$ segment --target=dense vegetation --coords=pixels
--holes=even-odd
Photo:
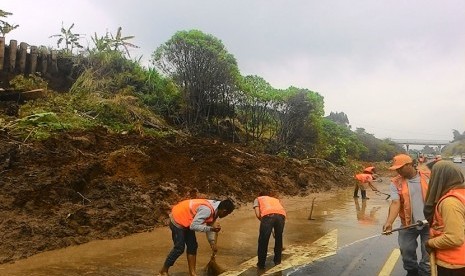
[[[401,149],[390,141],[377,139],[363,129],[351,130],[347,116],[342,112],[331,113],[328,117],[324,117],[324,97],[319,93],[306,88],[291,86],[286,89],[275,88],[260,76],[242,76],[235,58],[218,38],[198,30],[179,31],[152,53],[152,67],[147,68],[129,56],[128,48],[137,46],[129,42],[134,36],[123,36],[121,27],[114,35],[109,32],[102,36],[94,33],[91,45],[85,48],[78,43],[82,35],[73,33],[74,23],[68,28],[62,27],[60,33],[50,36],[56,39],[61,59],[67,59],[73,64],[67,77],[74,79],[72,85],[66,93],[50,91],[47,98],[22,105],[19,110],[19,119],[2,115],[2,130],[27,138],[46,138],[52,132],[73,129],[83,129],[99,125],[103,125],[115,131],[136,131],[146,135],[167,135],[174,131],[182,131],[201,136],[213,136],[257,147],[269,153],[300,158],[318,157],[343,166],[352,159],[371,161],[388,160]],[[31,75],[26,77],[20,76],[10,81],[11,86],[17,88],[48,88],[48,81],[37,75]]]

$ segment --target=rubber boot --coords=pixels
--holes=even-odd
[[[366,195],[366,190],[363,190],[361,191],[362,199],[369,199]]]
[[[354,198],[358,198],[358,192],[359,188],[358,185],[354,188],[354,192],[353,196]]]
[[[189,270],[189,275],[192,276],[197,276],[196,271],[196,255],[188,254],[187,253],[187,258]]]

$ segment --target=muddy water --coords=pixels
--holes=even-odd
[[[136,234],[122,239],[114,240],[93,241],[86,244],[42,253],[12,264],[0,265],[0,275],[50,275],[156,275],[172,245],[170,232],[167,226],[147,233]],[[386,196],[378,196],[369,190],[368,194],[372,199],[365,201],[352,199],[352,188],[318,194],[314,194],[304,197],[281,198],[288,213],[284,235],[284,246],[293,245],[310,244],[334,229],[338,229],[338,248],[380,232],[381,226],[386,216],[389,202],[385,200]],[[221,267],[231,269],[256,255],[259,222],[255,217],[251,203],[242,206],[220,222],[223,228],[219,236],[219,250],[216,260]],[[210,258],[211,253],[203,233],[197,233],[197,238],[199,242],[199,251],[197,261],[197,270],[200,275]],[[187,261],[183,255],[170,270],[171,275],[187,275]],[[383,191],[387,192],[389,184],[385,181],[375,185]],[[315,198],[312,216],[312,220],[308,220],[313,198]],[[272,252],[273,243],[272,238],[269,245]]]

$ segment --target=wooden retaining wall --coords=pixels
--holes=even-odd
[[[55,75],[59,73],[57,58],[57,50],[52,50],[50,51],[43,47],[32,46],[24,42],[19,43],[15,40],[10,40],[9,45],[5,45],[5,37],[0,37],[0,73],[6,73],[16,75],[21,74],[28,75],[40,72],[43,76],[50,75]]]

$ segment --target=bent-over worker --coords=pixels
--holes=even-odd
[[[258,255],[258,259],[257,268],[262,271],[265,267],[265,265],[269,241],[272,232],[274,231],[275,246],[274,247],[274,257],[273,259],[275,266],[281,263],[282,252],[283,248],[283,233],[285,224],[286,212],[278,198],[265,195],[266,193],[261,193],[254,201],[253,206],[256,216],[260,221],[257,255]]]
[[[215,234],[221,230],[221,226],[215,223],[218,218],[222,218],[232,213],[235,208],[234,203],[229,199],[220,201],[216,200],[200,199],[192,199],[182,201],[173,207],[170,216],[170,222],[169,226],[172,233],[172,238],[174,246],[167,257],[159,275],[168,275],[168,269],[173,266],[178,257],[183,254],[186,247],[187,258],[190,276],[196,276],[196,257],[198,245],[196,238],[195,232],[207,232],[207,237],[213,252],[217,252],[217,247],[215,238]]]

